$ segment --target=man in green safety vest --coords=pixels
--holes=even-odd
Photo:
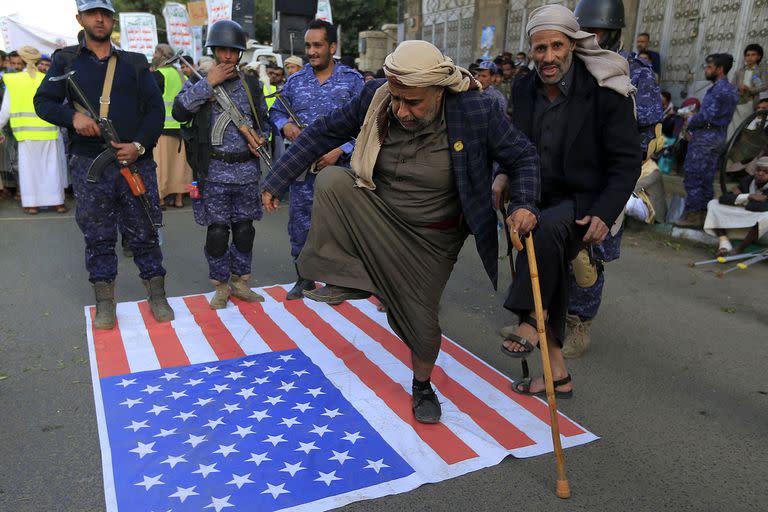
[[[64,214],[67,210],[64,204],[64,189],[67,185],[65,161],[58,127],[43,120],[35,113],[33,99],[45,75],[37,70],[36,64],[41,58],[40,51],[30,46],[19,48],[18,53],[24,62],[26,67],[18,73],[7,73],[2,77],[6,89],[0,108],[0,129],[9,123],[14,137],[18,142],[19,178],[22,206],[27,214],[37,214],[40,206],[55,206],[57,212]],[[0,143],[4,142],[4,136],[0,134]]]
[[[163,205],[167,196],[173,195],[172,204],[178,208],[184,207],[183,195],[186,191],[186,186],[192,182],[192,171],[187,161],[180,130],[181,124],[173,118],[171,114],[173,102],[187,78],[175,65],[161,65],[174,55],[173,49],[167,44],[159,44],[156,48],[152,61],[155,70],[154,74],[160,90],[162,91],[165,108],[165,120],[162,132],[157,145],[154,150],[154,159],[157,164],[157,177],[160,197]]]

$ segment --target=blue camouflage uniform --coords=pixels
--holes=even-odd
[[[708,202],[714,197],[713,182],[719,161],[719,149],[726,140],[726,132],[738,102],[738,90],[724,77],[707,90],[698,113],[691,117],[688,122],[688,129],[691,136],[684,164],[684,186],[686,193],[685,213],[701,212],[706,211]]]
[[[337,62],[330,77],[322,84],[318,81],[311,66],[307,64],[299,71],[289,77],[283,89],[283,96],[297,117],[308,127],[316,120],[343,106],[358,95],[364,86],[364,80],[358,72]],[[290,238],[292,258],[296,261],[306,241],[311,222],[311,211],[314,194],[315,174],[307,173],[304,181],[293,181],[290,186],[289,216],[288,231]],[[270,121],[280,132],[291,119],[280,101],[275,101],[270,110]],[[351,154],[354,148],[354,140],[339,147],[344,153],[336,165],[348,167]]]
[[[660,88],[656,82],[653,70],[649,63],[622,53],[629,61],[631,83],[636,87],[636,116],[641,139],[641,146],[644,151],[649,141],[655,137],[654,132],[655,125],[663,120],[663,109],[661,103]],[[615,235],[609,234],[603,242],[593,247],[593,254],[597,264],[598,278],[593,286],[584,289],[577,284],[572,269],[570,273],[570,291],[569,314],[578,315],[582,321],[591,320],[597,315],[600,306],[605,281],[603,263],[612,261],[619,258],[621,241],[623,230],[623,226]]]
[[[499,89],[492,85],[488,88],[483,90],[483,93],[488,95],[496,99],[499,108],[504,115],[507,115],[507,109],[508,103],[507,99],[503,93]]]
[[[229,155],[241,154],[246,161],[229,163],[211,156],[204,183],[197,179],[203,199],[193,201],[193,209],[196,222],[209,228],[204,252],[209,266],[209,278],[219,282],[227,282],[232,274],[240,276],[250,275],[254,232],[252,221],[261,219],[263,214],[260,190],[261,174],[259,160],[251,154],[246,141],[233,121],[225,127],[222,144],[211,148]],[[261,137],[268,138],[269,134],[266,103],[260,90],[251,92],[259,117],[258,124],[254,120],[246,91],[241,81],[236,78],[222,84],[237,107],[253,126],[261,126]],[[186,81],[175,101],[187,115],[195,115],[214,96],[213,87],[204,79],[194,83]],[[210,126],[211,130],[223,111],[215,101],[211,107]],[[229,245],[229,232],[232,228],[232,241]]]
[[[134,260],[144,281],[165,274],[158,237],[146,215],[139,199],[132,194],[116,164],[107,165],[97,183],[89,183],[86,179],[88,169],[96,156],[105,149],[101,138],[80,136],[74,130],[72,121],[75,111],[66,90],[64,81],[54,82],[45,80],[37,91],[35,105],[37,114],[48,122],[68,128],[71,142],[70,171],[76,202],[76,221],[85,238],[85,262],[90,282],[113,281],[117,274],[117,257],[115,252],[118,224],[127,236]],[[117,61],[108,117],[113,123],[122,142],[136,141],[144,146],[145,152],[135,163],[147,190],[151,216],[154,223],[162,223],[162,214],[159,203],[155,163],[152,158],[152,150],[162,130],[165,114],[162,96],[143,56],[112,48],[112,53],[117,56]],[[74,78],[94,108],[98,108],[106,71],[108,58],[100,59],[82,43],[77,48],[71,47],[55,53],[47,77],[59,76],[69,69],[76,71]],[[72,55],[70,63],[66,55]]]

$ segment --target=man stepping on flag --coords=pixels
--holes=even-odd
[[[329,283],[327,287],[303,292],[310,299],[332,304],[377,294],[386,302],[389,324],[412,351],[413,385],[413,409],[417,422],[437,423],[442,411],[429,379],[440,348],[439,300],[467,234],[475,235],[477,250],[495,288],[497,280],[497,230],[491,195],[492,163],[497,162],[509,179],[509,215],[514,229],[523,236],[535,227],[540,186],[536,150],[526,137],[511,124],[488,96],[480,94],[478,83],[431,44],[423,41],[404,41],[386,59],[384,69],[387,79],[370,81],[357,98],[331,115],[323,117],[305,129],[264,182],[263,203],[268,213],[276,210],[278,198],[297,175],[328,151],[356,136],[351,170],[335,166],[323,169],[316,179],[312,226],[298,261],[299,272],[305,278]]]

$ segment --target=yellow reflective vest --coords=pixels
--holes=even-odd
[[[274,103],[276,99],[275,97],[267,98],[270,94],[274,93],[278,88],[268,83],[263,84],[263,93],[265,97],[265,101],[267,105],[267,110],[271,109],[271,108]]]
[[[45,73],[37,72],[34,78],[26,71],[14,73],[6,73],[3,78],[10,100],[10,124],[13,134],[17,141],[36,140],[42,141],[47,140],[56,140],[58,136],[58,127],[47,122],[38,117],[35,111],[33,102],[35,94],[45,77]]]
[[[181,124],[172,117],[172,110],[173,102],[175,98],[181,90],[186,77],[173,66],[164,66],[157,69],[164,77],[164,83],[163,98],[165,106],[165,116],[164,129],[179,129]]]

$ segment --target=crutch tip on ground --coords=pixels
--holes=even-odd
[[[562,499],[567,499],[571,496],[569,484],[569,480],[557,480],[556,487],[556,496]]]

